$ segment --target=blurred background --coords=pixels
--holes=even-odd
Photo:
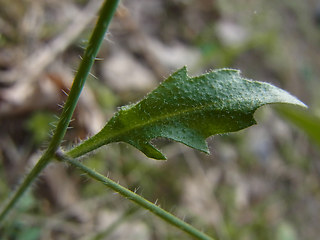
[[[308,105],[308,110],[285,107],[264,107],[254,114],[259,124],[236,133],[216,136],[207,140],[212,154],[205,155],[178,143],[162,140],[155,142],[168,157],[168,162],[149,159],[129,145],[120,143],[108,145],[91,155],[84,163],[161,206],[181,218],[218,239],[229,240],[280,240],[319,240],[320,206],[320,122],[319,118],[320,100],[320,2],[316,0],[284,0],[278,1],[254,0],[122,0],[111,25],[80,100],[63,145],[66,149],[97,132],[120,106],[136,102],[177,69],[186,65],[191,76],[199,75],[211,69],[230,67],[240,69],[245,77],[271,83],[290,92]],[[0,203],[4,202],[35,163],[47,145],[51,130],[64,102],[88,38],[94,25],[101,0],[46,0],[0,0]],[[29,240],[42,239],[51,240],[79,239],[83,240],[114,239],[190,239],[185,234],[143,210],[72,168],[60,163],[52,162],[0,228],[0,238]]]

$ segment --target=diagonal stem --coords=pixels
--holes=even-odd
[[[0,222],[1,222],[36,178],[48,164],[54,156],[62,141],[78,101],[80,95],[86,80],[102,42],[105,34],[112,18],[116,10],[119,0],[105,0],[100,11],[99,17],[84,54],[82,62],[81,62],[70,92],[54,134],[51,140],[48,148],[31,171],[25,178],[21,184],[0,212]]]
[[[110,179],[89,168],[76,159],[71,158],[61,152],[56,152],[56,158],[62,161],[64,161],[79,169],[87,174],[92,178],[100,182],[126,198],[132,201],[142,207],[150,211],[170,224],[180,229],[191,236],[197,239],[206,240],[213,240],[213,238],[198,230],[192,226],[180,219],[161,208],[155,204],[154,204],[137,194],[124,187]]]

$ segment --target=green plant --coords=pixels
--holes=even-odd
[[[187,76],[187,71],[185,67],[175,72],[156,89],[140,102],[122,107],[99,133],[72,149],[64,152],[59,147],[65,134],[88,74],[94,62],[97,53],[109,24],[118,4],[118,0],[106,0],[102,7],[98,21],[89,42],[60,118],[52,138],[48,147],[36,165],[30,172],[16,191],[4,206],[0,214],[0,222],[6,216],[34,180],[53,158],[67,163],[78,168],[89,176],[105,185],[144,208],[149,210],[169,223],[179,228],[194,237],[200,239],[212,239],[208,235],[198,230],[154,204],[135,193],[82,164],[77,158],[102,146],[114,142],[125,142],[131,144],[149,157],[160,160],[166,157],[149,142],[153,139],[159,137],[165,137],[183,143],[188,146],[209,153],[205,138],[215,134],[237,131],[255,124],[253,116],[256,109],[266,104],[277,103],[287,103],[302,106],[306,106],[290,94],[269,84],[248,80],[241,77],[239,71],[228,69],[216,70],[200,76],[191,78]]]

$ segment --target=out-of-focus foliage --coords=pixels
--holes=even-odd
[[[286,119],[290,122],[291,122],[306,133],[312,140],[320,146],[320,117],[314,113],[313,113],[309,110],[302,109],[294,107],[284,106],[282,106],[277,109],[280,114]]]
[[[32,136],[32,138],[35,144],[38,145],[47,141],[50,135],[50,131],[53,127],[54,123],[56,120],[52,114],[53,113],[36,112],[28,121],[26,124],[26,129],[31,132]]]

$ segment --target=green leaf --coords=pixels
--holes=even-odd
[[[166,159],[164,155],[149,142],[153,139],[160,137],[169,138],[209,154],[206,138],[215,134],[233,132],[250,126],[256,123],[253,117],[255,110],[263,105],[273,103],[288,103],[302,106],[306,106],[287,92],[269,84],[245,79],[241,77],[239,71],[230,69],[224,69],[213,71],[197,77],[189,77],[185,66],[173,74],[158,87],[138,103],[122,107],[98,134],[89,139],[66,154],[72,157],[78,157],[103,145],[113,142],[126,142],[137,148],[150,158],[159,159]]]

